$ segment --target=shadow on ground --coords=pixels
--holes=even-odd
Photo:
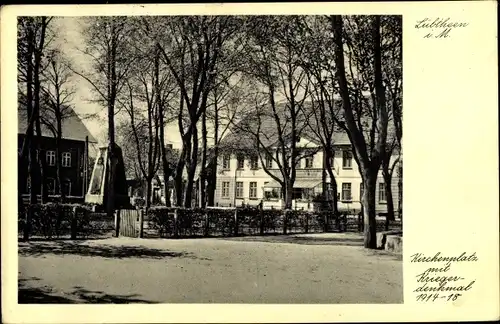
[[[317,235],[313,236],[291,235],[270,235],[268,236],[253,236],[233,237],[219,238],[225,240],[236,241],[255,242],[278,243],[290,243],[294,244],[317,245],[330,245],[357,246],[363,246],[363,236],[325,236]]]
[[[153,259],[176,258],[182,258],[201,259],[210,261],[210,259],[202,258],[197,257],[191,253],[183,252],[177,252],[161,249],[157,249],[140,246],[106,245],[104,244],[85,244],[80,241],[40,241],[19,244],[19,255],[37,257],[48,254],[53,255],[74,255],[94,257],[111,258],[121,259],[128,258],[146,258]]]
[[[54,294],[53,289],[49,287],[31,287],[26,283],[29,281],[36,281],[41,280],[38,278],[32,278],[28,279],[19,279],[18,296],[18,304],[78,304],[82,303],[99,304],[116,304],[139,303],[148,303],[146,304],[156,303],[151,301],[140,299],[140,295],[135,294],[125,295],[113,295],[107,294],[101,291],[91,291],[78,287],[74,287],[74,291],[64,296]]]

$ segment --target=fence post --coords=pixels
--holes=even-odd
[[[143,238],[144,234],[144,213],[147,212],[147,208],[145,209],[139,209],[139,238]]]
[[[120,229],[120,209],[116,210],[114,214],[115,216],[115,237],[119,237]]]
[[[306,213],[305,220],[305,231],[306,235],[308,233],[309,225],[309,213]]]
[[[234,236],[238,236],[238,226],[239,228],[238,219],[238,210],[239,209],[235,208],[234,219]]]
[[[178,208],[175,208],[174,211],[174,238],[178,238]]]
[[[287,235],[287,226],[288,216],[289,210],[287,209],[285,209],[283,216],[283,234]]]
[[[71,218],[71,239],[74,240],[77,238],[77,213],[78,207],[74,206],[76,207],[73,207]]]

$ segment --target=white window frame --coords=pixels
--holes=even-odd
[[[244,198],[244,186],[243,182],[239,181],[237,181],[235,187],[235,196],[237,199],[241,199]]]
[[[237,169],[239,170],[243,170],[245,167],[245,158],[242,156],[238,156],[237,159]]]
[[[266,159],[266,168],[268,169],[272,169],[273,165],[273,158],[269,156],[267,156]]]
[[[249,183],[249,198],[252,199],[256,199],[257,197],[257,182],[253,181]]]
[[[341,200],[347,202],[352,201],[352,184],[347,182],[346,183],[342,183]],[[346,197],[346,192],[348,192],[348,197]]]
[[[69,152],[63,152],[62,154],[61,165],[64,167],[71,167],[71,153]]]
[[[48,166],[55,166],[56,156],[56,152],[54,151],[46,151],[46,162]]]
[[[250,166],[251,170],[255,170],[259,169],[259,157],[255,156],[252,156],[250,159]]]
[[[227,155],[223,155],[223,157],[222,166],[223,170],[230,170],[230,155],[226,154]]]
[[[223,181],[222,184],[222,192],[221,194],[222,198],[229,198],[229,185],[230,185],[229,181]]]
[[[344,150],[342,154],[342,163],[343,169],[352,169],[352,158],[353,160],[352,152],[347,150]]]
[[[378,202],[382,204],[383,204],[387,203],[387,199],[385,189],[385,184],[384,182],[380,182],[378,186],[378,199],[379,197]]]

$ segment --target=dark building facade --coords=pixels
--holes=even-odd
[[[95,140],[76,113],[72,112],[70,116],[64,119],[62,126],[63,131],[62,138],[60,142],[60,153],[61,165],[60,169],[62,180],[61,186],[66,196],[71,197],[84,197],[85,193],[85,189],[88,185],[87,179],[90,177],[87,173],[88,142],[95,143]],[[57,187],[56,140],[52,133],[46,127],[42,127],[42,135],[40,139],[35,136],[34,140],[37,148],[37,159],[44,159],[45,163],[44,176],[49,196],[60,194]],[[21,194],[25,195],[29,194],[30,190],[31,182],[28,175],[28,151],[27,148],[24,157],[18,157],[18,189]],[[25,138],[25,133],[27,125],[25,112],[18,110],[18,152],[20,152]],[[34,176],[40,176],[40,167],[36,166]],[[41,188],[37,187],[33,188],[37,194],[40,194]]]

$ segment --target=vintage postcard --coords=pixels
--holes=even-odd
[[[6,6],[1,10],[2,266],[2,320],[6,323],[199,322],[334,322],[499,320],[498,86],[496,1],[448,2],[319,3]]]

